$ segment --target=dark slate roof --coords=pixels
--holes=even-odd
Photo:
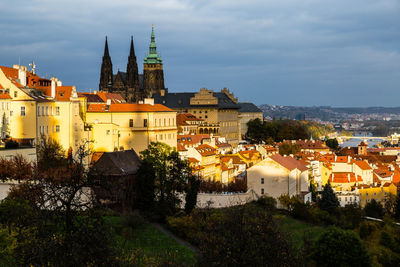
[[[256,106],[255,104],[246,102],[242,102],[237,104],[241,107],[240,108],[238,111],[239,113],[250,112],[258,112],[262,113],[263,111]]]
[[[123,151],[109,152],[104,152],[102,156],[93,164],[93,169],[100,174],[108,176],[109,175],[129,175],[136,174],[140,166],[140,159],[134,150],[127,150]]]
[[[185,93],[165,93],[165,97],[160,95],[162,94],[158,93],[153,94],[153,97],[156,104],[161,104],[173,109],[182,108],[205,107],[217,107],[221,109],[239,109],[239,105],[234,103],[225,93],[219,92],[213,92],[213,96],[218,98],[218,105],[196,105],[190,106],[190,98],[196,96],[194,92],[189,93]]]

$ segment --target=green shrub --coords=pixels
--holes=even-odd
[[[122,227],[126,228],[127,227],[134,229],[140,228],[144,226],[146,224],[146,220],[137,212],[132,212],[134,213],[130,213],[123,216],[122,217],[121,221]]]
[[[391,235],[387,232],[386,231],[382,231],[381,234],[380,243],[381,245],[386,247],[393,251],[394,250],[396,245],[394,240]]]
[[[316,262],[317,266],[371,266],[371,259],[360,238],[355,232],[343,230],[336,227],[331,227],[321,235],[315,244],[313,258]]]
[[[377,231],[377,224],[373,222],[367,222],[365,221],[361,223],[359,229],[359,234],[362,239],[364,239],[371,235],[376,229]]]
[[[276,208],[277,202],[275,198],[265,195],[263,196],[262,196],[255,202],[259,205],[269,211],[274,211]]]

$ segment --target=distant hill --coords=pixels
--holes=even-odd
[[[341,108],[326,106],[315,106],[311,107],[299,106],[287,106],[263,104],[258,107],[263,110],[265,117],[278,118],[301,119],[319,119],[325,121],[339,120],[348,119],[354,119],[357,115],[366,118],[370,117],[375,119],[379,119],[383,117],[389,117],[392,119],[399,119],[400,113],[400,107],[339,107]]]

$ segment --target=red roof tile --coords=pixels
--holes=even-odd
[[[305,171],[309,169],[303,164],[297,160],[289,156],[284,157],[279,154],[275,154],[275,155],[270,156],[270,158],[284,167],[289,170],[292,170],[296,168],[300,170],[301,171]]]
[[[87,112],[173,112],[173,110],[163,105],[159,104],[153,104],[155,105],[147,104],[139,104],[124,103],[120,104],[112,104],[108,107],[107,104],[89,104]]]
[[[197,151],[203,156],[210,156],[215,155],[217,154],[217,150],[209,145],[205,144],[203,144],[197,147],[196,148]]]
[[[355,163],[360,169],[365,170],[371,170],[372,168],[368,163],[367,161],[355,161]]]

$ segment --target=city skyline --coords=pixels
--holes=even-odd
[[[111,3],[100,1],[57,1],[21,1],[18,5],[7,1],[0,3],[0,8],[7,11],[1,18],[3,40],[0,45],[2,65],[22,64],[26,66],[34,59],[39,75],[44,76],[54,74],[66,83],[76,85],[79,91],[98,90],[99,73],[104,46],[104,38],[108,35],[110,54],[113,60],[114,72],[125,71],[131,35],[133,35],[139,70],[143,69],[143,59],[150,41],[151,25],[155,25],[158,49],[164,60],[165,86],[172,92],[197,91],[202,87],[218,91],[226,86],[242,101],[250,101],[259,104],[309,106],[318,105],[343,106],[400,106],[397,100],[400,96],[400,37],[395,26],[400,24],[400,4],[395,1],[357,1],[350,4],[340,1],[321,4],[317,1],[291,1],[283,3],[276,1],[252,1],[246,4],[233,3],[226,1],[193,1],[189,3],[171,0],[150,3],[115,1]]]

